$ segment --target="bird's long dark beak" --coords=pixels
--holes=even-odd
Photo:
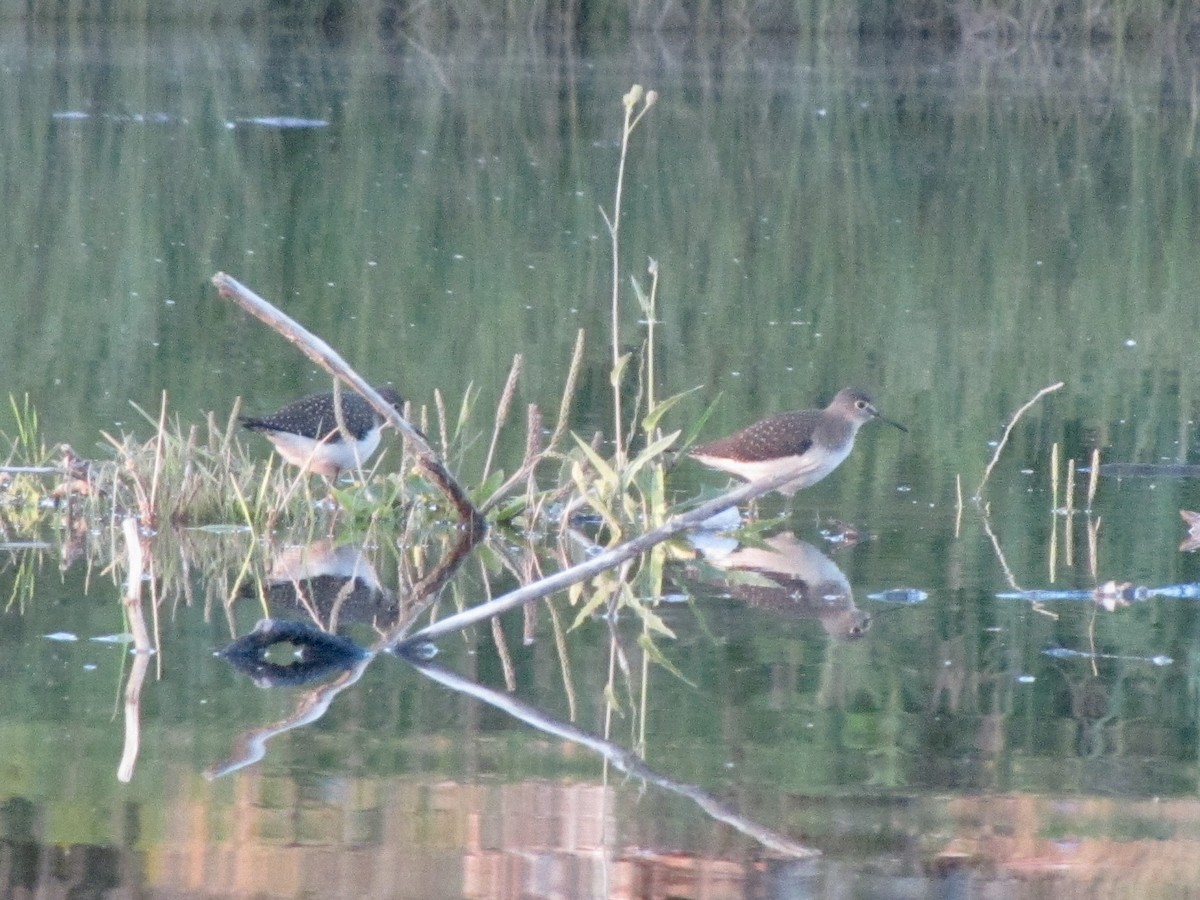
[[[873,410],[875,418],[882,422],[897,428],[903,432],[908,433],[908,429],[903,425],[896,421],[888,418],[879,413],[877,410]]]

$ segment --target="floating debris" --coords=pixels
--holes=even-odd
[[[231,128],[239,124],[247,124],[280,129],[311,129],[327,127],[330,123],[326,120],[284,116],[273,117],[269,116],[253,117],[238,118],[227,124],[227,128]]]
[[[1118,582],[1111,580],[1092,590],[1057,590],[1035,589],[1023,591],[1001,592],[994,595],[997,599],[1014,599],[1037,603],[1053,601],[1091,601],[1112,608],[1159,597],[1173,599],[1200,599],[1200,583],[1188,583],[1156,587],[1136,586],[1129,582]]]
[[[79,640],[78,636],[69,632],[55,632],[44,636],[46,639],[59,642],[74,642]]]
[[[866,595],[868,599],[880,602],[908,605],[923,602],[929,598],[928,592],[915,588],[894,588]]]
[[[1183,542],[1179,545],[1179,550],[1183,552],[1192,552],[1200,547],[1200,513],[1188,510],[1180,510],[1181,517],[1189,529],[1189,533]]]
[[[1167,586],[1156,588],[1151,591],[1153,596],[1165,597],[1175,599],[1200,599],[1200,583],[1184,584]]]
[[[163,112],[141,113],[103,113],[95,114],[81,110],[64,110],[51,112],[51,119],[58,121],[87,121],[95,119],[121,124],[170,124],[180,121],[176,116]]]
[[[198,526],[188,527],[186,530],[203,532],[221,535],[241,533],[252,533],[253,530],[251,526],[243,524],[230,524],[215,523]]]
[[[1200,478],[1200,465],[1178,464],[1106,463],[1099,466],[1098,471],[1101,476],[1121,478],[1131,477],[1152,478]],[[1091,473],[1091,467],[1082,467],[1077,471]]]
[[[431,660],[438,654],[438,649],[434,643],[429,641],[418,641],[411,643],[401,643],[391,648],[391,652],[401,658],[418,662],[423,662]]]
[[[1054,646],[1042,650],[1043,655],[1058,659],[1087,659],[1096,660],[1101,659],[1140,662],[1144,662],[1161,667],[1172,665],[1174,661],[1170,656],[1158,655],[1151,657],[1143,657],[1127,655],[1097,653],[1075,650],[1059,646]]]
[[[832,519],[828,527],[820,529],[819,532],[826,541],[832,544],[849,547],[857,545],[864,537],[858,528],[852,524]]]
[[[133,635],[128,633],[117,633],[115,634],[95,636],[89,639],[92,642],[112,644],[128,644],[134,641]]]
[[[1094,592],[1085,590],[1056,590],[1032,589],[1023,591],[1001,592],[994,595],[997,599],[1015,599],[1038,603],[1052,601],[1070,600],[1074,601],[1094,599]]]

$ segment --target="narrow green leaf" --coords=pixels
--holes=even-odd
[[[615,388],[619,387],[623,377],[623,373],[631,357],[631,353],[626,353],[617,359],[610,374],[610,383]]]
[[[688,431],[685,435],[683,443],[684,448],[691,445],[694,442],[704,425],[715,410],[716,406],[720,399],[720,395],[718,395]]]
[[[643,432],[650,433],[656,428],[663,415],[676,405],[682,399],[699,390],[699,386],[673,395],[655,404],[654,408],[647,413],[642,422]]]
[[[491,497],[500,486],[504,483],[505,477],[503,470],[498,470],[492,472],[484,483],[471,492],[471,497],[472,501],[478,504]]]
[[[596,586],[593,595],[580,609],[570,627],[570,631],[574,630],[601,608],[606,605],[612,595],[612,586]]]
[[[651,303],[650,297],[641,285],[636,276],[631,276],[631,282],[637,301],[642,312],[647,318],[651,317],[653,310]]]
[[[672,639],[676,638],[675,634],[652,608],[631,594],[628,599],[628,604],[648,628]]]
[[[617,474],[609,462],[605,460],[586,442],[572,431],[572,436],[601,478],[615,485],[618,480]]]
[[[652,661],[661,666],[689,686],[695,688],[695,684],[690,680],[672,663],[668,660],[654,642],[649,633],[642,633],[638,640],[639,645]]]
[[[624,473],[624,480],[626,484],[630,483],[640,470],[649,463],[661,459],[662,455],[674,444],[681,432],[675,431],[647,445],[629,464]]]
[[[467,385],[452,436],[452,440],[457,440],[463,433],[470,420],[475,400],[480,392],[472,380]]]

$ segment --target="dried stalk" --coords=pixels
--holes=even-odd
[[[1042,396],[1060,389],[1064,386],[1064,382],[1059,382],[1055,384],[1042,389],[1016,412],[1010,420],[996,449],[991,460],[986,468],[982,479],[974,494],[974,500],[980,500],[983,490],[1014,427],[1021,416],[1039,400]]]

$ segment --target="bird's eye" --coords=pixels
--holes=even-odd
[[[863,410],[867,408],[869,404],[864,400],[861,399],[856,401],[856,408]]]

